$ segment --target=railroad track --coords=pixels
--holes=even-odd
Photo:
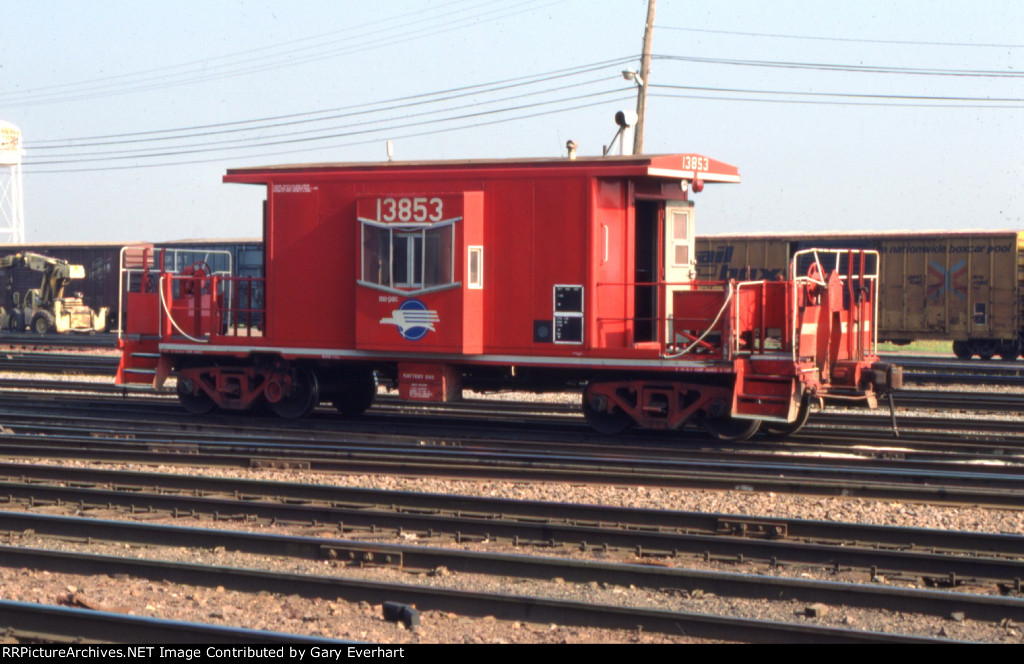
[[[530,424],[496,434],[492,423],[486,437],[477,437],[446,421],[433,433],[419,420],[402,425],[410,428],[402,434],[388,417],[369,418],[345,434],[337,430],[338,419],[299,424],[249,418],[227,418],[219,424],[196,425],[187,418],[174,417],[164,425],[154,425],[148,404],[143,406],[140,420],[126,421],[127,405],[120,402],[107,414],[91,403],[82,414],[68,412],[68,404],[62,403],[48,411],[38,405],[0,408],[7,432],[0,434],[0,448],[8,456],[87,461],[161,463],[247,468],[288,468],[324,472],[396,474],[484,479],[503,479],[721,489],[855,496],[1020,508],[1024,498],[1024,475],[1012,464],[1017,455],[1006,451],[991,458],[999,465],[976,465],[977,453],[972,451],[957,464],[952,454],[932,460],[893,459],[885,448],[851,458],[820,456],[821,449],[804,444],[788,449],[788,456],[767,456],[744,448],[695,450],[641,436],[648,442],[626,450],[613,441],[580,439],[578,432],[554,437],[549,427]],[[382,428],[392,433],[368,434],[364,430]]]
[[[432,453],[437,452],[437,457],[460,462],[476,457],[476,477],[557,478],[553,475],[529,475],[522,469],[507,474],[499,461],[509,456],[510,445],[531,472],[548,471],[540,466],[554,456],[571,457],[574,467],[556,481],[579,482],[589,478],[578,469],[587,466],[619,466],[618,476],[609,475],[592,481],[658,485],[642,466],[625,467],[626,459],[634,455],[647,459],[689,455],[692,459],[674,459],[679,468],[689,462],[695,477],[710,478],[719,473],[723,480],[716,488],[788,491],[798,484],[792,475],[813,474],[841,464],[833,460],[813,460],[806,457],[782,464],[778,455],[765,459],[764,451],[801,455],[825,451],[840,452],[844,444],[822,443],[817,436],[834,428],[848,428],[844,416],[861,423],[858,434],[876,448],[854,463],[864,467],[873,455],[883,459],[877,465],[891,476],[901,476],[911,484],[933,481],[959,462],[948,449],[937,446],[925,454],[933,457],[930,461],[920,458],[900,466],[889,456],[913,459],[921,453],[913,451],[917,425],[904,427],[906,448],[895,448],[884,430],[884,418],[875,418],[865,430],[863,414],[840,415],[838,419],[818,418],[789,445],[767,444],[755,441],[729,450],[702,437],[687,439],[690,449],[680,450],[679,440],[648,432],[622,439],[636,450],[602,437],[581,434],[582,424],[573,405],[534,405],[525,413],[521,405],[490,407],[485,404],[461,404],[454,414],[487,434],[479,439],[466,434],[463,425],[443,421],[453,418],[452,414],[433,415],[386,401],[378,406],[361,422],[345,422],[325,409],[308,422],[290,423],[268,418],[218,416],[197,422],[181,413],[169,398],[138,395],[117,396],[105,386],[98,392],[83,385],[80,400],[69,398],[67,391],[56,392],[51,403],[39,404],[39,396],[5,394],[0,403],[0,420],[10,432],[0,434],[0,440],[9,445],[4,454],[54,458],[106,459],[113,462],[134,459],[150,463],[173,463],[190,465],[194,462],[237,466],[328,470],[325,458],[332,449],[339,450],[339,467],[332,472],[381,472],[395,474],[438,473]],[[319,555],[333,551],[337,562],[348,556],[364,559],[368,554],[378,560],[401,556],[406,567],[445,567],[451,570],[466,570],[467,566],[496,563],[462,562],[426,557],[422,552],[408,551],[393,540],[405,537],[454,543],[461,548],[485,546],[486,542],[519,543],[518,551],[571,551],[578,556],[585,547],[587,555],[604,554],[605,549],[640,554],[641,560],[656,561],[659,566],[701,562],[758,567],[762,574],[785,569],[829,570],[834,575],[854,574],[863,579],[913,580],[930,583],[936,587],[977,588],[1012,593],[1019,591],[1021,573],[1016,553],[988,549],[988,554],[978,555],[986,547],[948,541],[931,546],[957,554],[922,551],[924,533],[915,533],[914,546],[881,537],[875,540],[857,533],[837,534],[834,542],[816,541],[829,539],[824,533],[793,535],[806,525],[787,520],[752,519],[720,514],[714,524],[686,523],[678,513],[664,512],[673,528],[693,531],[662,533],[667,524],[639,523],[615,533],[602,532],[594,515],[576,515],[571,523],[536,523],[553,517],[536,514],[520,515],[510,524],[494,515],[501,513],[462,500],[462,511],[472,513],[453,517],[433,513],[439,506],[403,505],[400,496],[377,496],[377,501],[399,505],[397,512],[361,506],[350,496],[335,496],[323,504],[306,502],[311,496],[263,496],[242,492],[246,501],[209,493],[215,489],[181,486],[172,491],[207,494],[199,496],[166,495],[171,486],[152,491],[141,490],[133,480],[75,476],[28,477],[22,464],[20,476],[12,469],[8,481],[0,490],[0,501],[7,495],[7,507],[26,509],[29,502],[41,509],[61,509],[57,501],[90,514],[113,512],[128,518],[153,518],[170,515],[176,521],[215,518],[219,524],[263,523],[302,524],[307,528],[337,532],[341,522],[343,535],[367,540],[353,546],[321,549]],[[985,434],[975,432],[955,443],[961,452],[1004,464],[1014,464],[1017,425],[1012,423],[1001,430]],[[972,470],[970,482],[1006,481],[1006,495],[1021,494],[1012,465],[1001,468],[982,467]],[[739,629],[745,630],[749,640],[777,640],[820,639],[838,643],[851,635],[821,633],[816,636],[769,636],[752,623],[731,623],[732,635]],[[759,464],[766,468],[765,483],[746,482],[747,476],[737,471]],[[600,577],[594,569],[586,571],[593,583],[618,584],[618,572],[602,572]],[[708,580],[704,592],[726,594],[727,580]],[[712,470],[715,452],[727,451],[733,458],[723,461],[721,472]],[[990,597],[989,600],[1010,600],[1001,620],[1016,620],[1009,617],[1017,605],[1017,598]],[[833,475],[819,482],[828,492],[843,493]],[[56,484],[74,484],[79,493],[77,498],[49,492],[64,489]],[[915,599],[894,599],[903,593],[888,587],[895,595],[878,600],[857,599],[866,605],[871,601],[911,602]],[[405,433],[374,439],[367,433],[392,428]],[[918,609],[941,617],[956,605],[937,605],[932,609]],[[775,589],[779,593],[800,592],[793,597],[812,596],[809,588],[794,590]],[[38,383],[33,390],[58,390],[59,385]],[[699,581],[691,576],[689,581],[678,581],[688,592]],[[117,421],[126,413],[138,417],[133,425]],[[869,484],[863,476],[849,485],[862,489]],[[953,494],[938,492],[927,500],[949,499]],[[0,531],[25,532],[16,526],[0,525]],[[633,625],[648,625],[644,621],[620,616],[617,621],[633,620]],[[541,430],[548,435],[531,443],[528,439]],[[563,579],[576,579],[575,572],[560,570]],[[921,473],[919,480],[911,479],[907,471],[914,468]],[[312,489],[323,503],[327,489]],[[707,629],[709,635],[725,627],[699,628],[695,624],[691,630]],[[849,452],[850,431],[840,435]],[[440,472],[448,477],[460,474],[450,467]],[[974,616],[984,609],[969,608],[965,614]],[[217,480],[221,494],[230,482]],[[770,536],[785,527],[786,537]],[[654,617],[646,630],[657,630]],[[83,425],[95,418],[96,429]],[[736,596],[753,591],[731,590]],[[181,533],[178,542],[194,536]],[[95,520],[78,519],[89,527]],[[933,590],[941,595],[964,594]],[[522,607],[500,614],[511,616]],[[910,487],[931,491],[933,486]],[[145,505],[151,499],[165,503]],[[434,600],[420,599],[424,607]],[[211,432],[220,442],[205,437]],[[50,442],[58,444],[50,449],[43,446]],[[526,577],[528,571],[510,573]],[[608,514],[608,508],[600,508],[599,513]],[[490,420],[503,422],[497,428]],[[977,494],[965,500],[978,501]],[[896,494],[879,493],[893,499]],[[974,551],[976,555],[962,555],[966,551]],[[836,550],[847,556],[837,558]],[[423,531],[423,523],[433,524]],[[531,447],[539,448],[533,457]],[[239,502],[250,511],[239,509]],[[992,616],[1004,609],[993,609]],[[390,416],[402,412],[403,418]],[[224,453],[233,449],[238,455]],[[673,616],[678,621],[686,616]],[[877,427],[877,435],[869,432]]]
[[[877,575],[908,574],[931,585],[985,584],[1002,592],[1019,591],[1024,574],[1024,539],[1016,535],[981,534],[713,514],[546,503],[250,481],[17,464],[4,466],[7,473],[18,477],[0,483],[0,501],[8,506],[61,507],[82,513],[106,509],[132,515],[156,515],[232,522],[297,523],[334,528],[337,533],[452,540],[457,544],[500,541],[521,547],[632,552],[639,557],[759,561],[763,564],[817,566],[835,571],[852,568]],[[89,536],[93,523],[81,523],[80,536]],[[0,529],[15,530],[0,513]]]
[[[113,612],[64,606],[0,600],[0,624],[5,627],[7,643],[40,644],[75,644],[74,650],[59,650],[38,645],[24,646],[27,652],[18,651],[18,646],[5,645],[13,655],[59,657],[62,652],[91,659],[111,650],[92,649],[82,643],[125,643],[130,633],[132,643],[159,644],[222,644],[278,646],[285,644],[308,646],[346,646],[353,642],[292,634],[136,616]],[[16,558],[30,568],[40,568],[39,562],[44,556],[34,559],[31,553],[0,546],[10,565]],[[143,647],[138,654],[142,656],[158,656],[158,651]],[[74,556],[81,563],[87,558]],[[111,566],[106,572],[117,574]]]
[[[982,412],[1013,413],[1024,410],[1024,394],[974,393],[951,394],[940,390],[903,390],[896,401],[901,412],[897,419],[900,431],[954,429],[1001,434],[1014,434],[1021,431],[1020,424],[1008,419],[992,420],[964,418],[954,419],[947,415],[921,416],[922,410],[943,413],[971,410]],[[577,427],[581,419],[580,410],[574,399],[569,401],[545,400],[525,402],[475,399],[443,404],[418,404],[401,401],[393,397],[383,395],[378,397],[372,413],[471,419],[490,419],[497,417],[523,422],[531,420]],[[23,378],[0,379],[0,387],[6,394],[6,399],[16,399],[18,394],[33,395],[32,399],[79,401],[98,395],[120,396],[126,399],[164,403],[175,399],[172,392],[127,391],[120,387],[106,382]],[[842,429],[877,429],[885,437],[890,437],[890,422],[885,412],[852,411],[845,413],[830,411],[812,414],[811,427]],[[908,408],[918,411],[909,419],[905,413]],[[645,435],[654,438],[663,435],[655,432]],[[195,418],[199,421],[208,421],[212,418]]]
[[[560,558],[531,558],[515,555],[342,540],[104,521],[11,513],[3,527],[67,541],[87,538],[155,547],[188,541],[197,546],[337,562],[340,566],[356,565],[363,570],[380,566],[535,579],[561,578],[568,582],[640,586],[666,595],[696,589],[735,598],[807,603],[828,602],[868,609],[922,612],[940,616],[963,611],[976,620],[1024,619],[1024,602],[1015,599],[957,593],[910,590],[787,578],[755,578],[748,575],[697,571]],[[87,570],[95,574],[129,573],[133,576],[200,585],[228,584],[233,588],[250,592],[280,592],[356,602],[415,604],[418,611],[447,611],[471,616],[633,629],[731,641],[738,631],[758,641],[850,643],[867,642],[927,642],[933,639],[910,635],[864,632],[790,621],[738,619],[730,616],[592,603],[509,593],[468,592],[447,587],[425,587],[332,575],[288,574],[160,560],[132,560],[111,556],[53,551],[21,547],[0,547],[0,555],[26,567],[56,572]]]
[[[116,352],[116,336],[71,338],[61,345],[55,345],[49,337],[37,338],[26,335],[24,343],[10,343],[10,336],[0,332],[0,369],[12,371],[70,373],[83,372],[113,376],[119,361],[119,356]],[[1024,361],[1008,363],[1004,362],[952,361],[943,359],[912,356],[886,355],[882,359],[903,366],[905,382],[909,384],[978,384],[1010,387],[1024,385]],[[82,351],[113,351],[110,353],[88,354]]]
[[[211,523],[263,528],[270,524],[316,530],[321,536],[300,542],[288,537],[275,543],[295,555],[395,566],[401,560],[402,569],[445,567],[461,575],[469,566],[492,566],[492,559],[462,561],[389,543],[396,539],[445,540],[465,547],[518,540],[517,551],[576,551],[586,548],[591,555],[607,555],[602,539],[618,536],[620,546],[647,561],[685,565],[688,557],[775,570],[829,568],[834,572],[853,573],[831,554],[856,555],[849,541],[825,551],[821,544],[807,543],[807,549],[826,559],[809,560],[780,553],[788,542],[764,537],[781,529],[801,537],[823,537],[823,532],[803,532],[795,522],[758,523],[726,515],[712,526],[721,533],[691,539],[691,553],[655,548],[680,545],[671,532],[653,540],[666,521],[675,532],[702,527],[678,514],[655,511],[631,520],[605,507],[589,508],[590,513],[565,513],[566,507],[374,491],[345,491],[327,487],[198,479],[171,474],[153,482],[147,473],[99,473],[94,469],[41,469],[11,464],[22,486],[5,485],[0,494],[21,494],[6,506],[52,511],[63,507],[83,516],[21,520],[17,514],[0,512],[0,532],[96,541],[130,542],[134,548],[162,543],[179,549],[183,543],[201,550],[226,548],[265,551],[268,539],[216,532],[205,539],[192,528],[149,530],[150,524],[112,524],[84,516],[121,511],[122,518],[151,520],[164,515],[178,522],[193,522],[205,514]],[[345,584],[341,591],[335,581],[312,578],[310,574],[251,576],[243,582],[235,571],[218,564],[203,571],[155,560],[146,572],[117,558],[97,563],[94,556],[41,554],[43,562],[26,558],[24,543],[14,540],[17,549],[0,553],[6,564],[51,571],[115,573],[189,584],[242,584],[251,590],[339,598],[360,602],[403,601],[421,609],[522,620],[635,628],[642,625],[645,632],[667,631],[685,624],[687,634],[709,638],[793,642],[901,642],[921,638],[837,630],[816,624],[795,625],[790,621],[737,619],[729,616],[692,615],[686,611],[633,610],[614,604],[608,609],[593,602],[543,600],[514,593],[453,595],[413,586]],[[993,597],[963,598],[892,589],[889,595],[864,589],[844,604],[906,606],[938,616],[960,613],[973,620],[1010,621],[1020,602]],[[657,579],[648,573],[642,587],[670,588],[691,598],[690,591],[757,597],[766,591],[808,603],[832,601],[807,586],[761,586],[758,592],[724,578],[687,575]],[[937,561],[930,581],[936,585],[985,584],[991,590],[997,582],[969,576],[967,567],[949,568],[950,560],[962,564],[966,542],[944,541],[960,550]],[[504,569],[511,578],[558,573],[567,581],[612,584],[627,582],[628,570],[586,569],[574,572],[553,566],[542,572]],[[896,558],[884,549],[899,544],[887,535],[862,548],[875,569],[860,568],[862,578],[906,580],[908,573],[891,569],[884,561]],[[606,533],[582,521],[611,517],[622,522]],[[1017,574],[1015,560],[1001,560],[1008,577]],[[445,534],[441,509],[456,512]],[[925,533],[916,532],[905,538],[931,545]],[[1006,580],[997,586],[1010,593],[1020,585]],[[992,559],[995,538],[981,544]],[[334,541],[322,535],[330,530],[347,539]],[[689,517],[709,528],[707,515]],[[652,536],[637,547],[635,534]],[[737,545],[771,546],[758,552]],[[107,488],[87,486],[102,478]],[[835,531],[842,539],[859,536]],[[228,502],[216,497],[231,493]],[[151,531],[140,535],[136,526]]]
[[[62,368],[67,367],[71,372],[84,371],[114,374],[120,357],[115,354],[87,355],[80,351],[116,351],[117,345],[116,334],[46,336],[18,335],[0,331],[0,366],[8,370],[41,371],[51,370],[63,374]],[[998,362],[962,361],[936,357],[890,354],[881,356],[883,360],[903,366],[905,383],[972,384],[1011,386],[1024,386],[1024,362]]]
[[[7,350],[24,350],[59,353],[65,353],[69,351],[88,350],[117,349],[117,334],[113,332],[81,334],[51,334],[41,335],[30,333],[0,330],[0,352]]]
[[[903,367],[905,380],[915,383],[956,384],[971,384],[1013,386],[1024,386],[1024,362],[984,361],[963,361],[946,358],[919,356],[905,356],[891,355],[883,358]]]
[[[1024,621],[1024,603],[1018,599],[972,594],[924,591],[919,592],[877,585],[815,581],[791,577],[769,577],[641,564],[602,562],[582,558],[538,557],[428,546],[382,543],[379,538],[372,541],[245,532],[229,530],[127,522],[25,513],[0,514],[1,526],[9,532],[68,541],[102,540],[151,547],[174,546],[183,541],[211,549],[221,548],[244,553],[333,561],[346,566],[432,571],[442,568],[457,572],[540,579],[558,578],[577,583],[597,582],[622,586],[634,585],[652,589],[684,590],[699,587],[707,592],[734,597],[820,602],[944,615],[969,607],[972,618],[995,621],[1006,619]],[[1015,586],[1003,592],[1019,597],[1022,589]]]
[[[375,418],[402,415],[389,424],[388,430],[403,433],[403,429],[418,432],[440,422],[440,436],[448,421],[459,421],[461,429],[469,429],[474,420],[480,425],[476,428],[482,438],[494,434],[493,422],[499,420],[513,427],[535,428],[576,435],[584,428],[576,403],[546,401],[514,402],[479,399],[446,404],[416,405],[385,396],[380,396],[365,421],[369,426],[361,427],[359,420],[346,421],[331,415],[331,408],[322,408],[319,416],[308,421],[308,427],[336,431],[371,429],[380,427]],[[150,404],[154,417],[163,418],[175,414],[202,427],[218,422],[229,423],[261,421],[259,417],[226,413],[191,419],[178,407],[171,393],[128,392],[106,383],[26,379],[0,379],[0,409],[7,400],[11,417],[23,409],[39,412],[47,407],[72,414],[76,408],[94,412],[123,410],[126,406],[141,412]],[[987,446],[1001,455],[1013,449],[1022,432],[1019,421],[1012,418],[952,418],[947,414],[932,416],[899,414],[898,420],[904,443],[923,442],[926,435],[951,446],[972,447],[976,454]],[[814,444],[823,452],[822,435],[849,440],[845,446],[893,442],[889,419],[885,413],[853,410],[812,414],[810,426],[793,440],[820,439]],[[627,445],[642,444],[692,445],[708,437],[684,430],[679,432],[635,432],[614,438]],[[996,402],[987,402],[988,396],[982,394],[982,401],[972,401],[978,408],[1013,409],[1017,399],[995,394]],[[943,393],[922,392],[918,400],[931,409],[945,413],[946,408],[940,406]],[[776,451],[780,449],[780,441],[765,443],[754,439],[743,447]],[[290,423],[263,424],[259,426],[288,427]],[[907,391],[900,395],[909,400],[916,392]]]
[[[7,348],[0,350],[0,371],[24,373],[57,374],[71,375],[78,374],[109,376],[111,384],[119,362],[118,356],[112,354],[56,353],[38,350],[34,351]]]

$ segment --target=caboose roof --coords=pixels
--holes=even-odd
[[[588,175],[608,177],[644,177],[683,180],[701,179],[707,182],[740,182],[740,176],[737,167],[696,154],[666,154],[662,155],[633,155],[602,157],[582,157],[572,160],[565,158],[505,159],[434,161],[407,161],[299,164],[237,168],[229,169],[224,177],[224,182],[259,183],[307,178],[312,175],[343,179],[354,179],[393,174],[420,177],[457,177],[461,175],[489,175],[493,177],[525,177],[541,175]]]

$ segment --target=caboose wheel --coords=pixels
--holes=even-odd
[[[217,406],[210,396],[200,389],[197,395],[194,392],[192,380],[178,378],[177,393],[180,403],[189,413],[197,415],[204,415],[212,411]]]
[[[806,424],[809,419],[810,413],[810,398],[805,396],[802,401],[796,420],[791,423],[786,423],[770,422],[766,421],[761,424],[760,431],[770,438],[775,438],[779,439],[784,438],[797,432]]]
[[[595,410],[591,404],[586,390],[583,392],[582,407],[585,418],[590,427],[600,434],[609,435],[616,435],[622,433],[634,425],[633,419],[627,414],[620,411],[610,412]]]
[[[297,419],[310,414],[319,402],[319,385],[315,375],[311,370],[305,367],[300,367],[293,372],[291,390],[278,401],[270,403],[270,407],[278,416],[288,419]]]
[[[354,417],[360,415],[372,405],[377,393],[377,381],[373,370],[368,370],[351,372],[343,380],[342,386],[331,396],[331,401],[339,413],[346,417]]]
[[[745,441],[752,437],[758,430],[761,425],[761,420],[751,420],[728,417],[705,417],[702,422],[706,430],[716,439],[722,441]]]

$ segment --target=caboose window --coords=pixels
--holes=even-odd
[[[391,234],[387,230],[364,224],[363,229],[362,257],[363,272],[362,281],[373,284],[390,286],[391,261]]]
[[[468,249],[468,263],[469,267],[468,274],[468,287],[471,289],[483,289],[483,246],[470,246]]]
[[[423,238],[420,232],[415,233],[394,233],[393,238],[393,280],[391,285],[400,288],[415,288],[422,287]]]
[[[672,227],[672,234],[671,239],[673,251],[673,267],[686,266],[691,263],[691,250],[692,220],[689,212],[671,211],[670,216]]]
[[[454,224],[443,227],[426,229],[424,233],[425,238],[424,255],[424,268],[423,287],[429,287],[447,285],[453,283]]]
[[[363,221],[362,226],[362,284],[387,289],[399,290],[405,293],[446,287],[454,284],[454,222],[425,227],[389,226]]]

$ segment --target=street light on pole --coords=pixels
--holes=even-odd
[[[634,81],[638,86],[642,88],[645,84],[643,78],[635,70],[631,69],[626,69],[621,72],[624,79],[628,81]]]
[[[633,141],[632,154],[641,154],[643,140],[642,136],[643,128],[643,119],[646,103],[646,88],[643,76],[632,69],[626,69],[621,72],[624,79],[628,81],[632,81],[637,85],[638,91],[637,109],[635,114],[636,118],[633,128]]]

